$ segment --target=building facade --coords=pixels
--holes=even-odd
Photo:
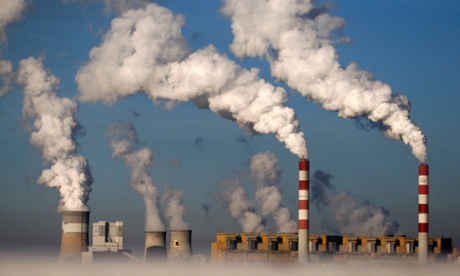
[[[331,261],[336,262],[362,262],[366,261],[383,262],[396,262],[400,261],[417,262],[418,244],[418,239],[401,236],[389,236],[377,237],[355,236],[309,235],[309,261],[318,263]],[[211,246],[211,261],[225,263],[259,263],[286,264],[298,262],[298,237],[296,233],[267,234],[223,233],[218,233],[216,239]],[[457,249],[452,246],[452,239],[441,237],[429,239],[429,262],[444,262],[457,260]]]

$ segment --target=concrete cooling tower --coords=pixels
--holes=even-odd
[[[157,231],[153,232],[145,232],[145,238],[144,259],[146,262],[165,261],[167,256],[166,251],[166,232],[162,231]]]
[[[192,255],[191,237],[192,231],[190,230],[170,230],[170,246],[168,256],[168,260],[174,262],[179,262],[188,261],[191,259]]]
[[[59,258],[60,261],[69,262],[80,262],[82,252],[88,251],[88,233],[89,217],[90,213],[87,211],[62,211],[62,237],[60,253]]]

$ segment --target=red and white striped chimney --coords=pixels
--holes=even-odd
[[[304,263],[308,262],[308,256],[309,220],[309,160],[305,159],[300,159],[299,164],[299,193],[298,228],[298,263]]]
[[[428,198],[428,165],[422,163],[419,167],[419,197],[418,218],[418,258],[419,264],[427,264],[428,260]]]

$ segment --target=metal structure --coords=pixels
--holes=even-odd
[[[428,260],[428,205],[428,194],[429,196],[428,187],[428,165],[422,163],[419,167],[419,194],[418,217],[418,262],[422,265],[427,264]]]
[[[309,247],[308,245],[309,241],[308,237],[309,237],[309,159],[301,159],[299,162],[299,199],[298,222],[298,263],[304,263],[308,262],[309,254]]]
[[[80,262],[82,252],[88,251],[88,235],[89,215],[90,215],[89,211],[62,211],[62,234],[61,247],[59,257],[59,261],[70,262]]]
[[[152,231],[150,232],[145,232],[145,238],[144,259],[146,262],[165,261],[167,256],[166,251],[166,231]]]
[[[174,262],[178,262],[189,261],[192,256],[192,251],[191,238],[192,230],[170,230],[170,245],[168,255],[168,260]]]

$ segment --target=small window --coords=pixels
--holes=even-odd
[[[174,240],[173,243],[173,247],[179,247],[180,243],[179,244],[179,240]]]

